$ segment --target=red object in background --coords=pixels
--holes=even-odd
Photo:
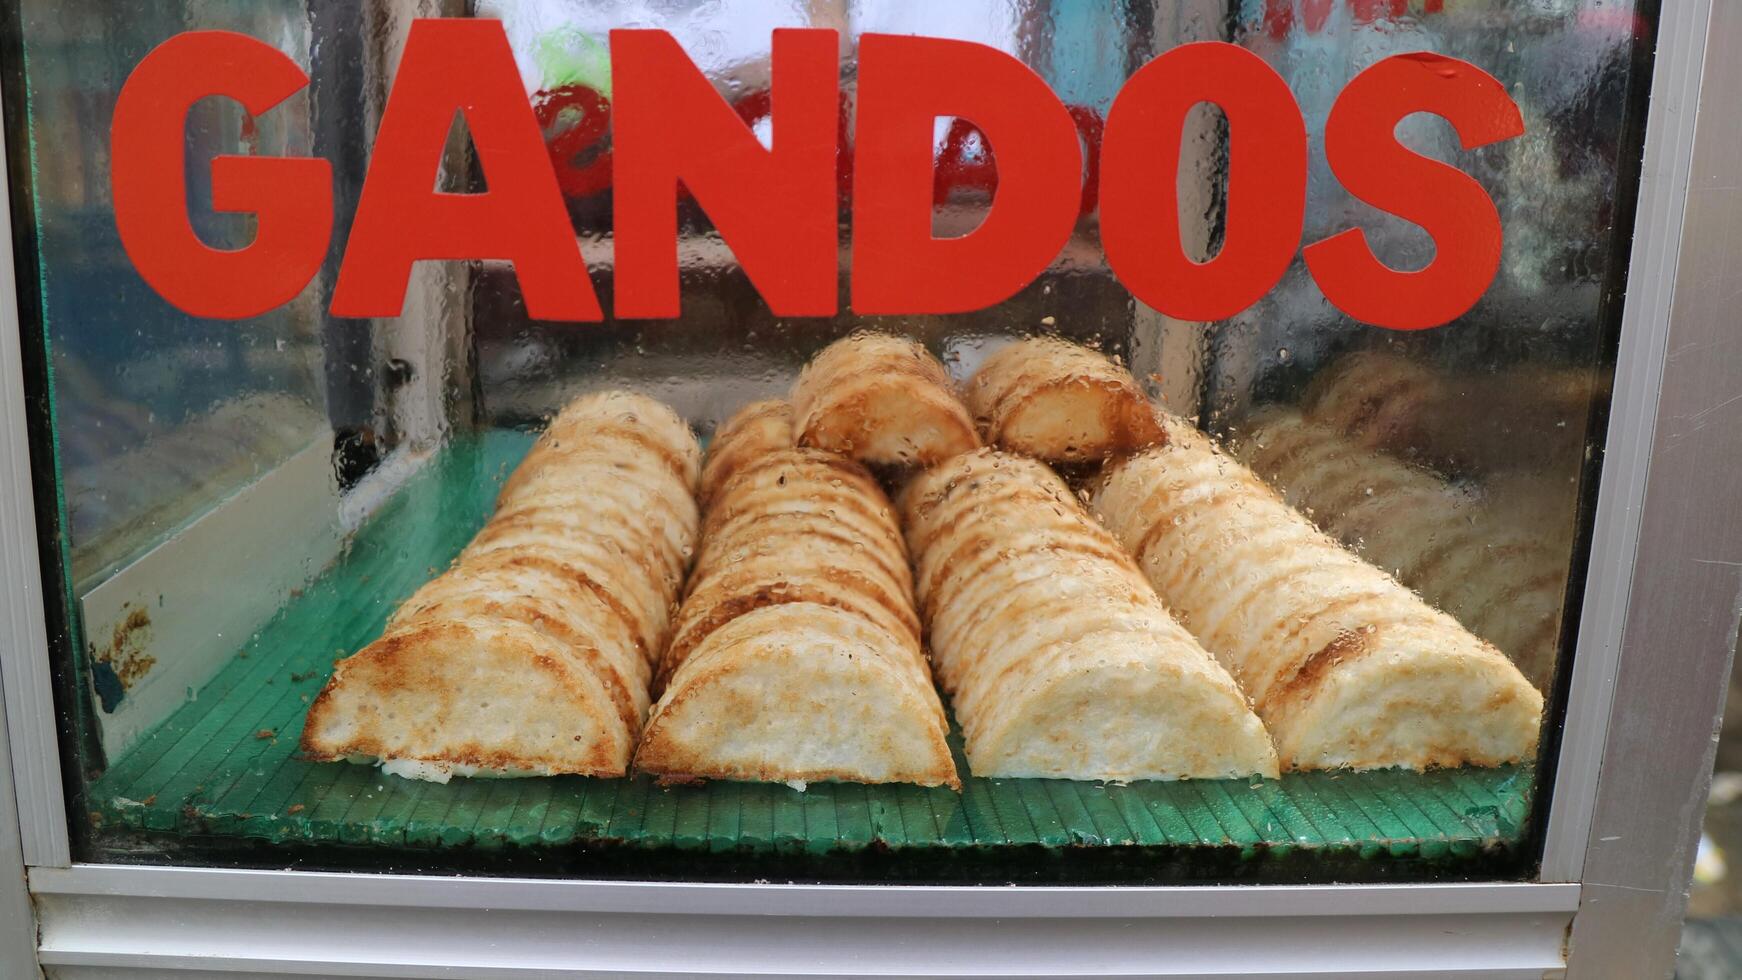
[[[536,117],[527,100],[507,38],[499,20],[421,19],[414,21],[384,112],[333,298],[332,314],[342,317],[399,316],[413,263],[419,260],[507,259],[514,264],[529,317],[544,320],[601,320],[602,315],[562,199]],[[454,114],[463,113],[488,189],[480,193],[445,193],[434,189]]]
[[[1371,23],[1378,20],[1405,16],[1408,12],[1408,0],[1349,0],[1353,20],[1357,23]]]
[[[838,231],[835,179],[837,116],[838,40],[832,29],[782,29],[772,32],[772,148],[764,148],[753,131],[666,31],[622,30],[610,32],[616,117],[613,139],[616,315],[631,318],[674,317],[680,314],[676,203],[679,180],[690,189],[771,309],[777,316],[828,316],[836,313],[838,289]]]
[[[144,280],[170,303],[194,316],[238,320],[270,311],[294,298],[316,274],[327,250],[333,221],[331,166],[326,160],[225,155],[211,161],[213,208],[218,211],[256,214],[254,242],[237,250],[211,248],[199,239],[189,219],[185,167],[186,117],[193,104],[212,95],[235,99],[252,117],[266,113],[308,84],[308,77],[289,56],[270,45],[235,32],[197,31],[179,34],[155,48],[134,69],[119,93],[111,127],[111,186],[117,229],[124,249]]]
[[[1495,206],[1481,185],[1459,169],[1415,153],[1398,142],[1394,130],[1404,117],[1416,112],[1432,112],[1450,121],[1466,151],[1523,134],[1525,128],[1518,108],[1495,78],[1465,61],[1425,52],[1391,56],[1361,72],[1347,85],[1331,108],[1325,131],[1326,156],[1336,178],[1354,197],[1423,227],[1435,240],[1435,258],[1423,269],[1412,272],[1395,271],[1377,260],[1360,229],[1350,229],[1307,247],[1302,254],[1313,277],[1331,304],[1357,320],[1394,329],[1415,330],[1441,325],[1468,311],[1486,291],[1498,269],[1502,245],[1502,226]]]
[[[852,172],[849,96],[844,90],[838,94],[836,118],[835,151],[836,155],[835,175],[838,205],[843,207],[850,201]],[[764,88],[746,94],[733,103],[733,109],[745,123],[753,128],[761,121],[771,117],[772,105],[771,93]],[[688,191],[680,188],[686,196]]]
[[[1260,27],[1272,40],[1282,40],[1294,28],[1296,3],[1300,5],[1302,26],[1307,33],[1318,33],[1324,29],[1337,0],[1265,0]],[[1360,24],[1407,16],[1410,12],[1410,0],[1348,0],[1353,22]],[[1436,14],[1443,11],[1445,0],[1418,0],[1420,14]]]
[[[952,193],[958,190],[984,191],[989,198],[997,186],[997,164],[989,141],[974,125],[964,118],[952,118],[935,162],[933,185],[933,206],[945,205]],[[969,143],[972,138],[978,140],[977,152],[969,156]]]
[[[853,204],[852,309],[861,314],[950,313],[981,309],[1004,300],[1031,282],[1061,251],[1073,230],[1080,201],[1082,158],[1074,122],[1043,80],[1019,60],[986,45],[923,37],[868,34],[861,38]],[[940,115],[965,117],[999,149],[997,192],[980,225],[962,237],[933,238],[933,120]]]
[[[573,85],[537,92],[532,101],[547,139],[560,186],[568,198],[586,198],[610,189],[612,181],[611,151],[602,148],[583,164],[576,161],[606,139],[612,102],[588,86]],[[968,162],[963,159],[967,137],[979,133],[970,122],[959,118],[952,121],[944,152],[937,159],[933,203],[944,204],[952,190],[966,186],[991,191],[996,187],[996,161],[988,149],[986,159]],[[1077,126],[1085,155],[1081,215],[1094,213],[1098,200],[1100,143],[1105,125],[1100,113],[1090,106],[1066,105]],[[843,207],[850,202],[853,165],[849,95],[843,91],[838,97],[836,173],[838,200]],[[770,117],[772,102],[769,90],[759,89],[744,95],[732,104],[734,111],[751,128]],[[573,108],[576,119],[552,135],[551,130],[562,121],[562,113]],[[680,183],[679,199],[691,199],[690,191]]]
[[[847,207],[851,200],[854,172],[854,155],[852,147],[849,95],[843,91],[839,98],[837,139],[836,143],[837,151],[836,173],[838,204],[843,208]]]
[[[962,189],[985,191],[990,197],[997,188],[997,158],[989,142],[970,121],[959,117],[952,120],[935,164],[933,205],[941,206],[947,203],[952,193]],[[1066,108],[1077,128],[1084,158],[1079,216],[1085,216],[1094,212],[1098,202],[1101,147],[1104,124],[1099,112],[1089,106],[1067,105]],[[980,144],[977,155],[968,156],[969,140],[977,137]]]
[[[566,127],[547,137],[549,153],[559,186],[568,198],[584,198],[608,189],[612,181],[611,153],[608,149],[599,151],[585,163],[578,163],[579,158],[604,140],[610,129],[611,101],[589,86],[575,84],[537,93],[532,102],[541,130],[548,135],[567,113],[571,119]]]
[[[1098,208],[1102,147],[1105,126],[1100,113],[1092,107],[1071,105],[1066,107],[1076,125],[1080,136],[1085,157],[1081,198],[1079,213],[1085,216],[1094,212]]]
[[[1226,42],[1200,42],[1174,48],[1141,67],[1124,85],[1108,113],[1101,163],[1101,239],[1108,263],[1123,284],[1141,301],[1170,316],[1199,322],[1223,319],[1246,309],[1276,285],[1294,258],[1303,228],[1307,170],[1307,136],[1300,109],[1285,81],[1261,57]],[[1225,229],[1219,254],[1199,263],[1185,254],[1180,233],[1177,174],[1186,115],[1201,101],[1218,104],[1227,118],[1229,139]]]
[[[1265,33],[1274,40],[1281,40],[1290,32],[1294,22],[1292,0],[1266,0],[1262,20],[1262,27]]]

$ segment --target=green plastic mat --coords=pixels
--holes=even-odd
[[[458,779],[447,785],[402,780],[362,765],[305,763],[296,749],[305,713],[336,660],[374,639],[397,604],[448,563],[482,522],[501,481],[531,442],[524,433],[498,432],[450,446],[361,530],[336,565],[289,603],[207,686],[96,780],[89,795],[94,838],[124,854],[141,839],[243,844],[261,850],[364,845],[370,854],[430,865],[516,869],[511,860],[531,856],[552,873],[580,870],[654,876],[779,874],[823,879],[862,877],[1143,880],[1240,879],[1263,867],[1284,877],[1386,878],[1399,867],[1484,873],[1518,859],[1533,775],[1527,767],[1416,773],[1393,772],[1291,775],[1277,781],[1142,782],[1125,785],[1049,780],[967,778],[963,792],[898,785],[813,784],[803,793],[781,785],[729,783],[659,788],[648,779]],[[325,863],[345,866],[361,860],[354,847]]]

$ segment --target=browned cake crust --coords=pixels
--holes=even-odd
[[[1343,549],[1282,500],[1254,475],[1186,423],[1167,417],[1168,445],[1110,465],[1092,507],[1140,564],[1157,591],[1199,640],[1233,671],[1275,739],[1285,769],[1423,767],[1499,764],[1529,760],[1536,750],[1543,698],[1503,655],[1378,569]]]
[[[342,663],[309,712],[302,738],[303,753],[316,760],[356,759],[413,765],[439,779],[451,773],[623,775],[650,703],[649,682],[697,536],[700,517],[692,495],[700,472],[700,449],[685,423],[660,403],[621,391],[578,398],[559,414],[505,483],[494,514],[448,571],[423,586],[394,613],[382,637]]]
[[[1318,374],[1305,392],[1301,408],[1310,419],[1345,433],[1365,446],[1408,456],[1455,475],[1490,473],[1515,467],[1575,474],[1582,458],[1590,405],[1604,393],[1606,382],[1592,369],[1551,365],[1520,365],[1496,374],[1452,375],[1392,351],[1360,351],[1343,357]]]
[[[758,457],[776,449],[789,448],[795,444],[792,405],[785,400],[774,399],[752,403],[742,408],[717,429],[708,449],[701,475],[699,499],[704,508],[737,471]]]
[[[1451,485],[1435,473],[1365,447],[1340,432],[1307,419],[1292,409],[1270,408],[1249,419],[1237,454],[1326,532],[1381,567],[1511,657],[1534,686],[1544,691],[1553,675],[1571,543],[1540,523],[1514,522],[1486,497]],[[1571,487],[1558,488],[1570,497]]]
[[[1173,620],[1120,544],[1088,516],[1062,480],[1042,463],[988,449],[954,459],[914,479],[903,491],[901,504],[938,675],[953,698],[972,769],[981,775],[1120,780],[1275,775],[1278,763],[1269,739],[1229,675]]]
[[[945,740],[946,722],[921,646],[908,563],[894,512],[869,472],[848,458],[816,449],[793,449],[770,437],[780,411],[763,403],[747,407],[722,426],[711,448],[704,481],[711,481],[700,550],[655,683],[661,695],[651,714],[635,760],[636,768],[673,782],[717,778],[803,783],[811,781],[903,782],[960,787]]]
[[[1127,370],[1097,351],[1053,337],[1034,337],[1014,343],[989,356],[967,386],[967,403],[987,443],[1056,464],[1097,460],[1159,444],[1165,437],[1150,405]]]
[[[799,376],[792,393],[796,445],[833,451],[872,465],[902,467],[928,467],[980,445],[974,424],[941,363],[915,341],[884,334],[857,333],[832,344],[817,355]]]

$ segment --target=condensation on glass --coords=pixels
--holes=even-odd
[[[320,315],[314,294],[263,318],[238,324],[193,319],[167,305],[134,273],[117,237],[109,198],[107,132],[117,93],[132,68],[151,47],[200,16],[272,41],[306,69],[310,65],[311,24],[295,4],[216,3],[185,10],[170,4],[25,3],[22,9],[44,329],[53,364],[56,439],[74,580],[85,586],[153,546],[218,502],[316,442],[327,427],[323,402]],[[267,118],[245,121],[239,105],[207,99],[189,116],[187,137],[190,209],[198,235],[215,247],[240,247],[253,236],[248,216],[212,212],[209,160],[222,153],[307,154],[312,150],[310,107],[306,93]]]
[[[468,12],[449,2],[118,4],[25,0],[22,18],[43,329],[52,359],[54,437],[76,611],[84,628],[76,667],[87,773],[114,765],[344,551],[346,536],[391,499],[403,475],[457,434],[536,425],[572,395],[622,385],[665,399],[706,433],[746,401],[785,394],[804,361],[829,342],[857,328],[891,329],[923,340],[963,379],[1006,337],[1057,332],[1124,358],[1153,399],[1225,440],[1325,529],[1513,656],[1538,686],[1552,686],[1600,421],[1607,405],[1625,255],[1625,206],[1639,161],[1632,108],[1651,28],[1625,0],[1194,0],[1103,4],[980,0],[935,4],[843,0],[622,3],[477,1],[471,14],[502,19],[608,319],[597,325],[529,320],[506,263],[420,263],[400,319],[339,321],[326,314],[333,277],[394,63],[412,17]],[[870,31],[976,40],[1019,58],[1041,74],[1077,119],[1087,150],[1124,79],[1154,56],[1186,41],[1229,40],[1262,56],[1286,78],[1304,113],[1311,143],[1304,243],[1357,226],[1388,266],[1420,269],[1434,248],[1422,230],[1353,199],[1328,172],[1321,137],[1331,101],[1354,74],[1393,53],[1428,49],[1468,60],[1500,79],[1525,117],[1525,136],[1466,153],[1446,121],[1420,114],[1398,127],[1407,146],[1473,174],[1497,205],[1506,235],[1500,271],[1479,305],[1450,326],[1412,333],[1354,323],[1327,302],[1297,257],[1280,284],[1250,310],[1219,324],[1178,322],[1139,304],[1112,275],[1100,250],[1092,165],[1075,233],[1049,270],[1011,299],[985,311],[947,316],[859,317],[848,310],[845,268],[850,231],[843,179],[841,311],[835,318],[783,319],[769,312],[694,199],[679,199],[682,316],[671,321],[613,320],[609,134],[593,132],[612,95],[606,33],[615,26],[667,29],[731,103],[749,107],[769,83],[770,31],[803,25],[840,31],[843,112],[853,110],[856,37]],[[167,305],[138,278],[121,250],[107,202],[106,130],[118,87],[151,45],[193,27],[237,30],[278,45],[311,74],[312,86],[260,120],[219,99],[200,104],[187,125],[190,203],[197,231],[212,245],[243,245],[250,218],[211,212],[208,162],[215,153],[316,154],[334,161],[335,255],[297,301],[240,324],[192,319]],[[102,589],[248,492],[320,498],[290,542],[289,569],[198,596],[238,608],[219,651],[144,697],[117,681],[159,674],[178,651],[150,648],[125,665],[126,628],[153,599],[102,595]],[[1157,162],[1155,181],[1178,181],[1183,240],[1203,260],[1218,251],[1227,137],[1219,111],[1201,105],[1188,120],[1181,160]],[[967,120],[938,119],[935,235],[969,233],[994,197],[987,146]],[[457,125],[441,181],[454,190],[487,185]],[[169,557],[163,593],[199,577],[199,556]],[[147,705],[123,725],[110,718],[131,699]]]

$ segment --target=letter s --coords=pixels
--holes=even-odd
[[[1356,320],[1391,329],[1414,330],[1442,325],[1470,310],[1488,287],[1499,267],[1503,235],[1498,211],[1482,186],[1463,171],[1407,150],[1396,138],[1395,127],[1406,116],[1419,111],[1441,115],[1453,125],[1466,151],[1523,134],[1521,112],[1496,79],[1469,63],[1429,52],[1390,56],[1358,74],[1339,95],[1326,122],[1325,144],[1328,161],[1337,179],[1355,198],[1421,226],[1434,238],[1436,257],[1420,271],[1404,272],[1385,267],[1371,251],[1360,228],[1347,230],[1306,247],[1302,254],[1315,281],[1332,304]]]

